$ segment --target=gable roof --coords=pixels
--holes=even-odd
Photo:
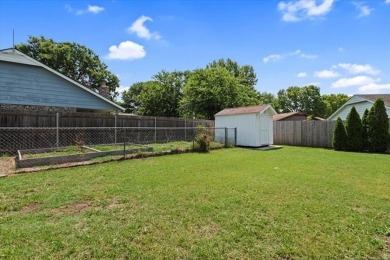
[[[355,94],[348,100],[337,110],[330,116],[328,118],[329,121],[343,109],[348,105],[353,104],[364,102],[368,102],[372,104],[374,104],[377,99],[381,98],[384,102],[385,107],[390,110],[390,94]]]
[[[390,107],[390,94],[356,94],[358,95],[353,95],[359,97],[360,97],[365,100],[370,101],[373,103],[378,99],[380,98],[383,99],[385,106]]]
[[[97,93],[84,86],[75,80],[71,79],[57,71],[32,58],[25,54],[15,49],[10,48],[1,50],[0,51],[0,61],[8,62],[27,65],[40,67],[56,75],[78,87],[85,91],[110,104],[115,109],[124,111],[125,109],[122,107],[104,97]]]
[[[304,116],[306,117],[310,115],[304,112],[289,112],[287,113],[281,113],[273,116],[273,120],[278,121],[283,120],[290,117],[297,115],[298,116]],[[319,117],[313,117],[314,120],[324,120],[323,118]]]
[[[261,113],[270,108],[274,115],[278,113],[273,109],[271,105],[265,104],[263,105],[250,106],[244,107],[230,108],[226,108],[214,115],[216,116],[220,116],[233,115],[242,114]]]
[[[307,116],[307,114],[302,112],[289,112],[287,113],[281,113],[273,116],[273,120],[277,121],[285,119],[295,115],[302,115]]]

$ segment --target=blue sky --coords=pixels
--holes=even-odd
[[[239,1],[201,0],[175,1],[171,0],[93,1],[42,1],[2,0],[0,4],[0,49],[12,47],[12,30],[15,29],[15,44],[27,41],[29,35],[50,37],[56,41],[67,41],[79,43],[91,48],[120,80],[121,90],[127,89],[134,82],[150,80],[153,75],[162,70],[191,70],[204,67],[213,60],[223,58],[231,58],[241,65],[248,64],[253,66],[258,78],[257,90],[270,92],[276,94],[278,90],[294,85],[301,86],[312,84],[319,86],[322,94],[339,93],[351,94],[362,93],[390,93],[390,0],[283,0],[245,0]]]

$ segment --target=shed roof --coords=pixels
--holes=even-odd
[[[108,103],[109,103],[112,108],[113,106],[113,110],[125,110],[124,108],[111,101],[97,93],[89,89],[78,82],[45,65],[44,64],[13,48],[6,49],[0,50],[0,61],[9,62],[33,66],[41,67],[46,70],[47,70],[56,75],[73,84],[87,92]]]
[[[307,113],[303,112],[287,112],[289,113],[284,113],[278,114],[273,116],[273,120],[278,121],[291,117],[296,115],[299,116],[303,116],[307,117],[308,115]],[[320,117],[313,117],[314,120],[326,120]]]
[[[226,108],[214,115],[217,116],[222,116],[231,115],[244,114],[261,113],[269,108],[273,111],[274,114],[277,114],[275,110],[269,105],[267,104],[262,105],[250,106],[244,107],[230,108]]]
[[[295,115],[302,115],[307,116],[307,114],[302,112],[287,112],[289,113],[284,113],[278,114],[273,116],[273,120],[277,121],[288,118]]]

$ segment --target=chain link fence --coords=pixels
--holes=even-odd
[[[53,127],[55,128],[0,128],[0,154],[9,154],[16,155],[17,159],[17,163],[19,167],[30,167],[38,165],[46,165],[93,160],[94,158],[112,156],[127,156],[134,154],[156,152],[161,152],[173,150],[184,150],[193,149],[196,144],[195,137],[200,133],[207,133],[211,141],[211,147],[227,147],[236,145],[236,128],[164,128],[154,127],[150,128],[130,127],[101,127],[95,128],[91,127],[61,128]]]

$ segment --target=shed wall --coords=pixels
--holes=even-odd
[[[0,104],[30,105],[43,106],[68,107],[102,110],[117,110],[117,108],[101,99],[75,85],[52,73],[40,67],[13,63],[9,62],[0,62]]]
[[[228,127],[237,127],[237,145],[240,146],[254,146],[252,147],[260,146],[260,131],[259,126],[260,126],[258,114],[240,114],[236,115],[216,116],[215,119],[215,128]],[[220,136],[222,132],[220,131],[216,131],[216,138],[225,138]]]
[[[269,145],[273,144],[273,120],[272,115],[268,114],[270,113],[265,113],[260,115],[259,126],[259,128],[262,132],[267,131],[266,136],[264,134],[260,134],[260,146]]]

